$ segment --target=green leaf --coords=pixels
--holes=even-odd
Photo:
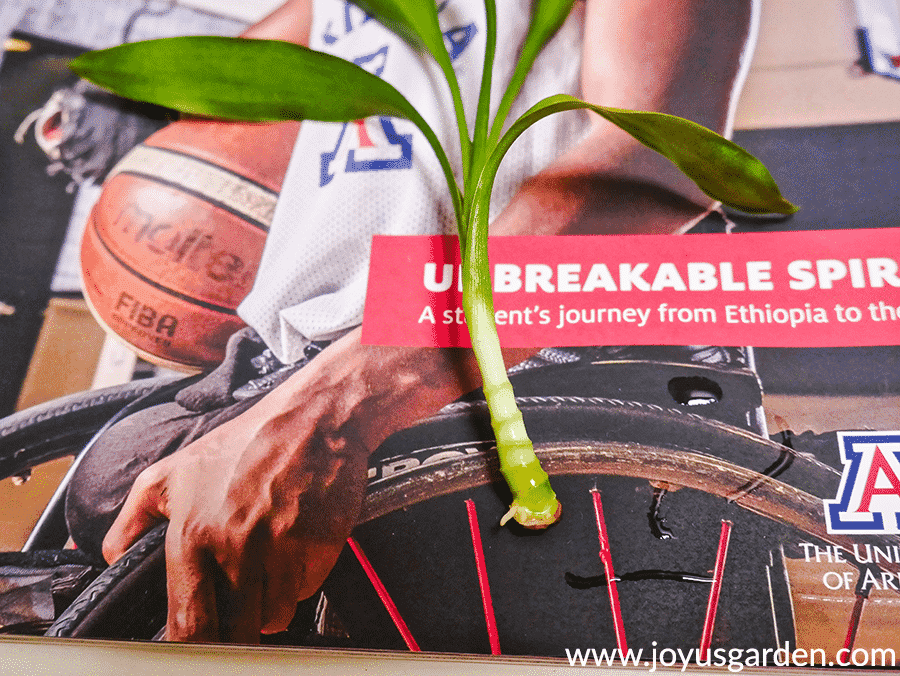
[[[89,52],[75,59],[70,67],[79,75],[124,97],[155,103],[193,114],[246,121],[311,120],[342,122],[377,115],[384,115],[416,119],[418,114],[409,102],[390,84],[348,61],[287,42],[217,37],[179,37],[131,43],[104,50]]]
[[[491,138],[494,142],[499,136],[506,118],[536,59],[545,46],[564,23],[576,0],[533,0],[530,26],[525,39],[512,77],[498,109],[491,131]]]
[[[419,51],[426,50],[439,64],[444,60],[449,61],[442,32],[439,25],[435,0],[350,0],[356,5],[402,38],[415,49]]]
[[[265,40],[201,36],[170,38],[132,43],[80,55],[70,66],[79,75],[124,97],[155,103],[191,114],[243,121],[308,120],[343,122],[379,115],[407,118],[422,131],[441,164],[457,213],[462,213],[461,196],[448,159],[435,134],[418,112],[392,85],[349,61],[291,43]]]
[[[783,197],[776,183],[763,163],[741,147],[703,126],[676,116],[661,113],[632,111],[593,105],[567,95],[558,95],[546,98],[534,106],[513,124],[500,141],[488,161],[478,188],[478,200],[484,191],[490,192],[492,182],[503,156],[518,136],[534,123],[553,113],[577,109],[592,110],[628,133],[641,143],[668,158],[706,194],[728,206],[752,214],[793,214],[799,209]]]
[[[576,0],[534,0],[532,7],[532,15],[530,27],[523,46],[523,54],[528,54],[529,63],[527,67],[529,71],[537,55],[563,24],[574,6]]]
[[[444,39],[439,23],[435,0],[349,0],[403,39],[417,51],[427,51],[439,66],[450,89],[456,117],[462,155],[462,162],[464,175],[468,174],[470,159],[471,145],[460,88]]]

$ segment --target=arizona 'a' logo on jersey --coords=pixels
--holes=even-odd
[[[343,123],[333,150],[321,153],[320,179],[319,186],[323,187],[332,181],[339,165],[340,170],[348,173],[408,169],[412,166],[412,135],[398,133],[391,118],[379,117],[368,120],[358,120],[351,123]],[[388,55],[388,47],[384,46],[373,53],[354,59],[354,63],[380,77],[385,67]],[[340,156],[346,157],[342,162],[337,161]]]
[[[838,432],[838,439],[844,468],[838,494],[834,500],[825,500],[826,525],[828,533],[883,533],[900,534],[900,455],[900,432]]]

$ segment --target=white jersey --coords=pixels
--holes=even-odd
[[[348,123],[302,123],[253,290],[239,308],[240,317],[256,329],[278,358],[286,364],[298,360],[309,341],[335,339],[362,322],[371,237],[376,234],[393,235],[456,234],[452,206],[442,170],[424,136],[408,120],[379,117]],[[417,108],[436,133],[460,176],[459,146],[452,101],[439,69],[430,59],[411,50],[406,43],[351,4],[340,0],[315,0],[311,47],[352,61],[390,82]],[[516,141],[500,168],[492,199],[492,217],[501,211],[524,180],[537,173],[584,135],[589,122],[583,113],[573,112],[546,117]],[[511,120],[543,97],[560,93],[579,95],[584,4],[578,2],[567,22],[542,53],[514,107]],[[480,84],[484,50],[484,0],[448,0],[440,6],[440,22],[460,84],[471,129]],[[493,105],[495,109],[513,69],[528,24],[530,0],[498,0],[498,46],[494,72]]]

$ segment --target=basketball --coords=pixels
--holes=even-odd
[[[81,267],[85,299],[103,329],[130,344],[145,360],[180,370],[197,371],[220,363],[228,337],[243,325],[235,310],[252,287],[277,199],[300,123],[248,124],[201,120],[174,122],[134,148],[111,171],[86,226],[81,248]]]

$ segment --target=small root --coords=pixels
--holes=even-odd
[[[517,503],[513,502],[509,509],[500,520],[501,527],[506,525],[510,520],[514,519],[521,526],[530,530],[543,530],[553,525],[561,518],[562,510],[562,505],[556,500],[556,508],[552,515],[545,512],[537,514]]]
[[[518,506],[514,503],[504,515],[500,521],[500,526],[502,527],[506,525],[510,520],[514,518],[518,508]]]

